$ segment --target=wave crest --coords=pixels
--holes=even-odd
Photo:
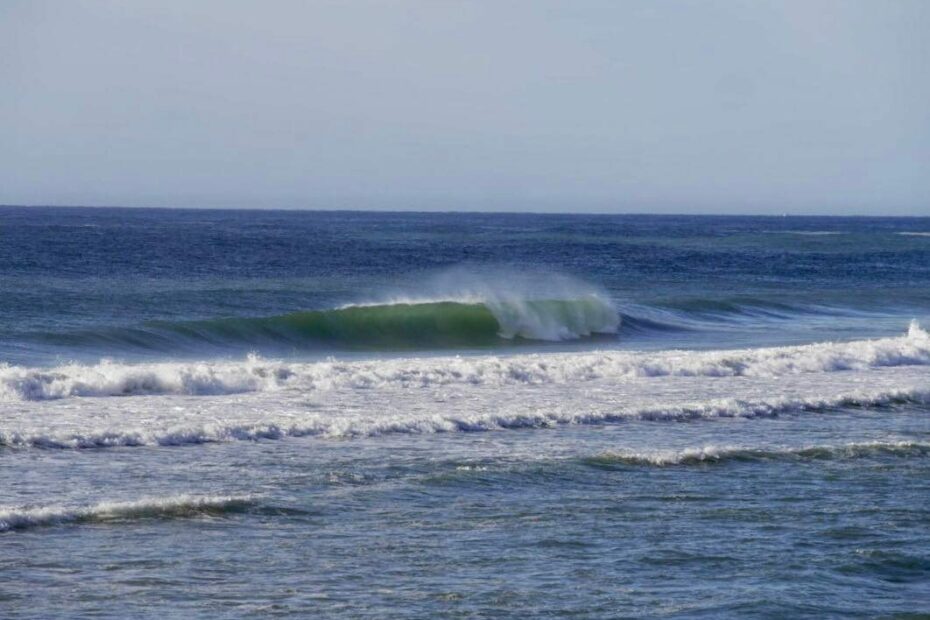
[[[27,507],[15,508],[0,508],[0,532],[70,523],[96,523],[155,518],[186,518],[227,513],[247,507],[252,501],[249,496],[198,496],[183,494],[169,497],[145,499],[131,502],[103,502],[89,506],[77,507],[51,506],[32,508]]]
[[[830,460],[862,458],[884,456],[913,457],[930,455],[930,442],[903,441],[892,441],[856,442],[840,445],[758,448],[731,446],[715,446],[711,445],[688,449],[640,452],[616,452],[604,454],[587,460],[592,464],[604,465],[679,466],[700,465],[730,462]]]

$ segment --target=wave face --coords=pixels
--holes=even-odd
[[[596,294],[570,299],[514,299],[473,302],[451,301],[406,302],[349,306],[329,310],[307,311],[262,318],[227,318],[182,322],[153,322],[137,328],[105,329],[67,334],[46,334],[41,339],[55,345],[112,347],[164,350],[194,348],[199,345],[232,346],[275,344],[311,348],[316,344],[345,349],[385,349],[390,350],[463,347],[488,347],[515,340],[556,341],[570,340],[617,332],[621,319],[612,304]]]
[[[348,389],[418,388],[444,386],[504,386],[582,382],[600,379],[626,379],[642,377],[769,377],[902,366],[930,366],[930,335],[914,321],[904,337],[782,347],[717,351],[611,352],[531,354],[507,356],[447,357],[338,362],[296,363],[264,359],[254,355],[237,362],[176,362],[125,364],[108,361],[90,365],[72,364],[48,369],[0,365],[0,401],[38,401],[77,397],[134,396],[173,394],[201,396],[289,390],[308,392]]]
[[[130,502],[102,502],[94,505],[78,507],[50,506],[34,508],[0,508],[0,532],[72,523],[103,523],[145,519],[188,518],[228,513],[247,507],[251,502],[250,498],[245,496],[197,496],[184,494],[170,497],[146,499]]]

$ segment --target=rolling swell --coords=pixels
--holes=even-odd
[[[41,341],[56,345],[109,347],[167,351],[193,348],[204,344],[220,347],[274,344],[310,348],[320,345],[343,349],[384,350],[466,347],[491,347],[519,340],[548,341],[572,340],[617,332],[621,319],[613,306],[596,295],[572,299],[466,302],[454,301],[408,302],[371,305],[354,305],[334,309],[305,311],[270,317],[250,318],[225,318],[178,322],[156,321],[139,327],[99,329],[67,334],[43,334]]]
[[[751,298],[691,298],[646,303],[621,304],[620,311],[602,294],[586,293],[542,299],[519,295],[503,296],[500,291],[434,300],[411,300],[304,311],[265,317],[231,317],[175,321],[151,321],[137,326],[117,327],[107,326],[79,331],[30,333],[25,340],[70,349],[84,349],[105,355],[111,352],[142,352],[196,354],[219,351],[342,350],[373,351],[466,349],[504,347],[527,342],[558,342],[589,339],[621,332],[624,337],[668,338],[683,332],[715,332],[728,328],[766,325],[815,318],[871,316],[867,312],[843,307],[781,302]]]

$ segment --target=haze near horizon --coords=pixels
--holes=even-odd
[[[916,0],[781,2],[329,2],[52,2],[11,0],[0,5],[0,146],[0,204],[339,209],[379,209],[867,215],[930,215],[930,67],[930,4]]]

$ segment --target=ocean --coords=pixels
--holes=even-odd
[[[211,618],[296,617],[513,618],[930,617],[930,333],[930,218],[862,218],[179,210],[99,208],[1,207],[0,232],[0,618]]]

